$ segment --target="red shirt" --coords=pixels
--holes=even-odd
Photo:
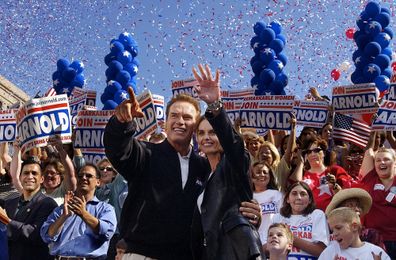
[[[311,189],[313,193],[314,200],[317,208],[325,211],[327,207],[331,200],[334,193],[327,180],[326,177],[329,173],[335,176],[338,184],[343,188],[350,188],[352,179],[346,172],[343,168],[337,165],[334,165],[327,168],[324,172],[320,173],[312,173],[308,171],[304,173],[303,181],[307,183]]]
[[[362,188],[366,190],[371,196],[373,200],[372,206],[370,210],[364,219],[364,226],[367,228],[373,228],[378,230],[382,236],[384,241],[396,241],[396,178],[394,178],[393,183],[390,189],[386,190],[375,170],[371,170],[361,181]]]

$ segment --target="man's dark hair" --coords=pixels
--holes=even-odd
[[[96,177],[98,179],[100,179],[100,171],[97,165],[94,164],[89,162],[86,162],[85,165],[80,168],[78,172],[79,174],[81,171],[81,170],[87,167],[91,167],[94,168]]]

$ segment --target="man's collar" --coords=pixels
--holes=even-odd
[[[192,148],[193,147],[189,146],[189,150],[187,154],[188,155],[182,156],[178,151],[177,153],[180,159],[181,158],[186,159],[190,159],[190,157],[192,153]]]

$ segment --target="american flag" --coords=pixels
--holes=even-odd
[[[363,148],[367,145],[371,131],[371,127],[365,123],[357,120],[350,116],[335,113],[334,122],[333,134],[333,138],[352,143],[358,146]]]
[[[52,87],[48,89],[44,95],[44,97],[48,97],[57,95],[57,94],[54,88]]]

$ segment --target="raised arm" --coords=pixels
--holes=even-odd
[[[21,171],[22,160],[21,157],[21,152],[18,139],[13,143],[14,150],[13,148],[13,154],[11,163],[10,168],[10,173],[14,187],[21,193],[23,192],[23,188],[19,179],[19,178]]]
[[[396,149],[396,139],[394,135],[394,131],[386,131],[386,136],[389,143],[392,149]]]
[[[291,129],[290,136],[289,136],[286,150],[284,156],[286,163],[290,166],[292,155],[292,153],[294,149],[296,146],[296,124],[297,122],[296,117],[294,113],[292,113],[292,116],[290,120],[291,125]]]
[[[71,159],[68,155],[66,151],[65,151],[62,143],[60,137],[58,137],[53,140],[52,144],[57,150],[59,154],[60,158],[61,161],[65,168],[64,183],[66,192],[67,191],[75,191],[77,187],[77,181],[75,173],[75,169],[73,163]]]

